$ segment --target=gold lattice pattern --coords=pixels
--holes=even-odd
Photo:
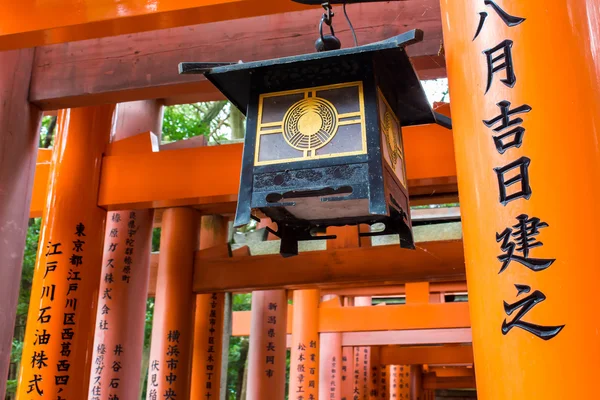
[[[330,102],[322,98],[314,97],[300,100],[290,107],[284,118],[283,124],[284,138],[289,145],[299,150],[313,150],[321,148],[325,145],[333,138],[337,131],[338,114],[334,105]]]

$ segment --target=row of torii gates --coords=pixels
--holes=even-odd
[[[147,399],[215,399],[222,395],[222,340],[229,337],[225,307],[226,292],[253,292],[252,311],[233,313],[233,335],[250,335],[248,399],[284,399],[286,347],[291,349],[289,399],[434,399],[437,389],[476,388],[481,399],[595,399],[600,351],[597,285],[600,269],[594,252],[598,245],[600,154],[600,62],[596,51],[600,30],[600,10],[595,1],[441,0],[414,0],[349,6],[361,42],[374,42],[416,27],[425,31],[425,41],[408,49],[421,80],[448,76],[452,100],[453,133],[432,125],[403,130],[411,205],[457,202],[460,193],[462,234],[447,234],[447,224],[424,230],[416,251],[401,249],[397,244],[379,245],[359,239],[357,228],[338,228],[326,248],[286,259],[274,254],[255,255],[246,247],[232,251],[227,244],[227,221],[236,206],[242,146],[238,144],[204,147],[192,141],[157,147],[162,105],[219,99],[221,94],[200,76],[178,76],[176,65],[181,61],[251,61],[312,52],[310,41],[296,38],[315,31],[316,9],[286,1],[223,0],[83,0],[24,0],[2,5],[0,28],[0,217],[0,377],[7,374],[28,217],[43,216],[17,399],[138,399],[146,297],[156,296]],[[58,132],[52,152],[37,149],[41,114],[59,109]],[[405,305],[371,306],[371,296],[405,296]],[[158,222],[162,227],[160,254],[150,256],[151,229]],[[469,302],[445,302],[445,295],[468,291]],[[349,32],[338,28],[339,36],[349,42]]]

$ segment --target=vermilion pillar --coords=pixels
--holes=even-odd
[[[318,322],[318,310],[320,297],[318,288],[308,290],[298,290],[293,292],[293,313],[289,392],[289,400],[318,400],[319,372],[319,345]]]
[[[341,379],[341,387],[340,394],[341,400],[349,400],[353,399],[354,386],[353,373],[354,375],[353,366],[353,347],[342,347]]]
[[[93,360],[88,398],[92,400],[98,400],[138,398],[140,390],[139,378],[141,373],[144,338],[144,323],[146,316],[146,305],[150,267],[150,258],[154,210],[123,210],[108,213],[104,239],[104,250],[96,322]],[[156,101],[141,101],[118,105],[116,126],[113,138],[114,142],[134,136],[143,132],[160,130],[162,111]],[[132,148],[132,153],[138,149]]]
[[[220,398],[220,388],[222,357],[223,325],[224,311],[224,293],[213,293],[196,295],[196,304],[194,322],[194,338],[191,385],[191,399],[216,400]],[[203,216],[201,221],[200,242],[200,250],[227,244],[227,222],[222,216]]]
[[[285,398],[286,370],[287,306],[287,295],[285,290],[273,290],[271,291],[253,291],[252,296],[250,343],[248,357],[248,371],[247,400],[261,400],[266,398],[281,399]]]
[[[31,294],[31,299],[24,345],[17,398],[22,400],[43,399],[87,399],[89,376],[92,359],[93,334],[94,330],[102,256],[102,244],[106,211],[96,206],[97,201],[102,154],[109,140],[113,118],[114,106],[101,106],[60,111],[58,119],[58,129],[51,164],[47,202],[44,209],[43,223]]]
[[[404,366],[392,365],[390,368],[390,399],[395,400],[404,399],[402,400],[410,399],[410,383],[409,385],[410,377],[410,366]]]
[[[193,292],[192,282],[194,261],[194,253],[198,246],[200,226],[200,216],[196,210],[189,208],[170,208],[163,213],[162,223],[161,242],[153,324],[147,396],[147,400],[162,399],[190,399],[190,383],[193,341],[195,296]]]
[[[342,376],[341,372],[342,364],[342,334],[339,332],[330,332],[326,333],[320,333],[320,346],[319,387],[319,400],[340,400],[341,396]],[[327,307],[342,307],[338,296],[331,295],[323,296],[323,301],[320,308]]]
[[[580,383],[595,381],[600,350],[600,319],[593,315],[600,305],[597,289],[600,273],[597,260],[587,249],[597,249],[600,242],[597,226],[599,221],[600,175],[600,60],[597,49],[600,33],[598,2],[590,0],[518,1],[442,0],[442,16],[450,91],[459,186],[478,393],[480,399],[553,399],[598,397],[595,385]]]
[[[28,103],[29,86],[33,62],[34,49],[0,52],[0,228],[0,283],[0,327],[0,384],[0,397],[4,395],[6,379],[8,373],[21,276],[21,272],[35,167],[36,162],[41,112]]]
[[[370,349],[370,368],[369,375],[370,385],[369,400],[378,400],[380,396],[382,386],[380,381],[381,377],[380,352],[380,348],[373,345]]]
[[[410,365],[410,400],[422,400],[422,365]]]
[[[355,396],[358,390],[358,395],[361,400],[369,400],[371,395],[372,387],[372,380],[370,379],[371,367],[371,348],[368,346],[356,347],[354,360],[355,364]],[[359,296],[354,299],[354,307],[371,306],[372,304],[372,298],[368,296]]]

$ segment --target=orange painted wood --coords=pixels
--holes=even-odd
[[[311,397],[318,398],[319,388],[319,351],[318,316],[320,296],[317,288],[307,290],[298,290],[293,292],[293,321],[290,363],[289,400],[303,400]]]
[[[346,307],[339,309],[321,309],[319,316],[320,323],[319,328],[321,332],[340,331],[348,332],[402,329],[424,329],[457,328],[469,327],[470,323],[468,303],[445,303],[443,304],[422,304],[390,306],[381,307],[377,306],[363,307]]]
[[[249,353],[248,352],[247,400],[261,400],[266,398],[285,399],[286,376],[287,328],[291,321],[291,313],[288,319],[287,294],[285,290],[276,290],[272,291],[253,291],[251,311],[252,317]]]
[[[42,2],[31,0],[25,0],[21,2],[9,2],[4,5],[5,14],[12,16],[0,23],[0,50],[30,47],[53,43],[58,43],[147,31],[158,29],[227,20],[246,17],[306,9],[306,6],[286,2],[267,4],[259,0],[163,0],[159,2],[151,0],[50,0]]]
[[[33,49],[0,53],[0,274],[0,324],[2,328],[0,337],[0,396],[5,393],[6,378],[8,374],[21,276],[23,256],[28,225],[27,225],[35,171],[35,178],[47,181],[47,167],[45,177],[39,177],[35,167],[41,116],[41,112],[27,102],[27,91],[29,86],[33,59]]]
[[[393,346],[381,346],[380,360],[382,364],[391,365],[418,364],[440,364],[444,365],[461,364],[473,364],[473,350],[471,345],[448,345],[446,346],[421,346],[415,347]]]
[[[430,391],[446,389],[475,389],[476,387],[475,376],[451,377],[438,377],[434,374],[430,373],[424,375],[423,384],[423,388]]]
[[[425,304],[430,302],[430,286],[429,282],[415,282],[413,283],[408,283],[405,285],[406,293],[406,304]]]
[[[102,363],[92,365],[88,399],[93,400],[97,398],[134,398],[139,397],[140,391],[139,379],[141,372],[144,341],[144,323],[146,316],[146,299],[144,295],[148,291],[154,210],[123,210],[108,213],[104,239],[104,246],[96,322],[106,321],[107,330],[96,324],[93,352],[93,360],[100,358]],[[162,121],[161,106],[154,101],[144,101],[118,105],[115,125],[111,142],[104,154],[128,154],[150,152],[157,150],[158,137],[151,132],[141,133],[146,130],[157,129],[159,134]],[[100,397],[93,393],[101,393]]]
[[[452,109],[464,235],[465,255],[473,324],[473,339],[479,398],[484,400],[517,399],[584,399],[598,397],[595,385],[600,349],[600,319],[591,317],[600,306],[596,285],[600,278],[597,260],[581,247],[593,249],[600,247],[599,223],[600,173],[600,91],[598,47],[600,24],[590,21],[598,19],[598,3],[590,0],[526,1],[503,1],[501,7],[508,13],[526,20],[511,28],[489,7],[476,0],[442,0],[444,33],[449,71],[449,86],[453,102],[462,107]],[[511,104],[510,111],[525,104],[532,112],[521,114],[518,127],[526,130],[521,145],[499,153],[492,137],[507,132],[502,125],[487,126],[481,122],[500,115],[499,101]],[[501,205],[499,177],[494,169],[508,166],[519,160],[529,163],[526,169],[531,189],[531,196],[519,197]],[[505,70],[489,75],[485,52],[502,43],[514,44],[510,52],[516,79],[514,85],[503,84]],[[541,229],[527,234],[528,246],[520,250],[517,229],[519,215]],[[553,263],[543,270],[535,272],[515,260],[517,255]],[[561,61],[548,70],[546,56],[561,48]],[[489,17],[479,36],[473,40],[478,27],[478,13],[488,11]],[[545,337],[522,328],[522,323],[551,329]],[[523,187],[518,177],[506,194],[518,194]],[[560,76],[560,97],[548,81]],[[504,244],[495,238],[511,230],[513,235]],[[584,241],[566,239],[571,231]],[[574,217],[573,208],[587,211]],[[509,172],[504,177],[510,181],[516,176]],[[508,256],[505,266],[498,256]],[[473,66],[465,73],[464,65]],[[492,81],[486,94],[488,78]],[[514,254],[507,250],[515,245]]]
[[[196,305],[194,313],[194,337],[191,379],[190,398],[219,398],[221,390],[220,386],[222,366],[222,355],[223,333],[225,298],[223,293],[196,295]],[[200,242],[200,249],[226,249],[226,253],[219,255],[224,256],[229,256],[229,249],[226,244],[228,227],[227,222],[223,217],[211,215],[201,217]]]
[[[134,208],[152,208],[188,205],[198,208],[205,213],[234,213],[239,186],[239,173],[241,166],[242,144],[191,148],[142,154],[120,154],[103,157],[100,192],[98,204],[109,210],[116,210]],[[411,200],[420,198],[424,201],[435,201],[437,194],[456,193],[456,186],[448,185],[448,181],[455,181],[456,172],[451,131],[440,129],[432,124],[404,129],[403,136],[407,162],[414,165],[407,170]],[[45,198],[46,188],[35,187],[32,205],[39,207]],[[203,182],[203,185],[189,185],[191,181]],[[39,208],[30,210],[33,215],[40,212]],[[183,169],[186,173],[180,174]]]
[[[334,400],[341,400],[342,396],[341,389],[342,382],[341,378],[342,358],[342,334],[338,332],[332,332],[328,333],[319,333],[320,340],[319,359],[319,398]],[[328,308],[342,308],[339,296],[324,296],[319,309]]]
[[[328,294],[336,294],[342,296],[363,296],[368,295],[377,296],[400,295],[404,295],[406,292],[406,287],[403,283],[398,285],[383,286],[359,287],[331,289],[324,289],[321,293]],[[430,284],[430,292],[435,294],[450,293],[465,293],[467,290],[466,282],[434,282]]]
[[[192,291],[191,279],[193,272],[193,253],[199,246],[200,217],[196,210],[188,208],[170,208],[164,212],[161,236],[161,248],[152,333],[149,373],[147,391],[149,399],[154,395],[175,394],[176,398],[190,398],[190,391],[194,333],[194,315],[192,311],[195,307],[196,297]]]
[[[345,307],[339,308],[319,307],[318,318],[319,322],[318,329],[320,333],[333,332],[365,332],[428,329],[457,329],[470,327],[468,303],[442,303],[438,304],[402,305],[395,306]],[[251,312],[239,311],[241,312],[233,312],[233,336],[246,336],[250,335],[251,317]],[[470,336],[465,336],[467,332],[442,331],[451,342],[453,337],[464,338],[464,341],[470,341]],[[292,318],[288,318],[287,327],[287,332],[291,334],[291,322]],[[293,316],[293,306],[289,305],[288,315]]]
[[[222,95],[201,76],[178,76],[177,66],[180,61],[255,61],[314,52],[314,41],[318,35],[317,26],[321,12],[313,10],[242,19],[234,22],[225,21],[95,40],[67,43],[40,48],[37,52],[30,99],[45,110],[102,102],[119,102],[152,98],[166,98],[167,104],[214,100],[221,99]],[[422,80],[445,76],[444,57],[438,55],[442,39],[439,1],[431,0],[409,0],[377,5],[349,5],[348,10],[361,44],[379,41],[414,28],[422,29],[426,33],[424,42],[409,47],[408,51]],[[353,44],[350,33],[341,11],[335,19],[336,32],[346,48]],[[283,1],[258,7],[258,10],[268,9],[271,14],[283,8],[292,9],[292,1]],[[238,1],[234,3],[257,3],[257,1]],[[240,13],[221,16],[228,19]],[[202,23],[201,18],[189,24]]]
[[[102,154],[109,141],[115,105],[64,110],[59,115],[50,172],[50,185],[45,206],[38,253],[31,291],[31,297],[23,351],[17,398],[23,400],[32,400],[52,398],[87,399],[94,340],[94,329],[102,263],[102,250],[106,211],[96,206],[101,169]]]
[[[196,292],[205,293],[216,291],[246,291],[275,288],[320,287],[332,285],[385,282],[404,282],[430,280],[435,281],[456,281],[464,278],[464,261],[461,241],[419,243],[417,250],[406,250],[394,245],[363,248],[308,252],[284,260],[278,255],[274,255],[216,259],[205,262],[202,268],[197,268],[194,277],[194,288]]]
[[[353,380],[353,347],[351,346],[349,347],[342,347],[342,359],[340,376],[341,382],[341,399],[349,400],[353,398],[354,391]]]

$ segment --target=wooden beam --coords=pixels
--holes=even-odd
[[[318,34],[319,10],[313,9],[304,11],[188,26],[107,38],[41,47],[36,50],[35,65],[29,99],[45,110],[105,103],[113,103],[153,98],[165,98],[166,105],[222,99],[222,95],[200,75],[178,76],[177,64],[183,61],[253,61],[314,52],[314,42]],[[408,52],[421,79],[431,79],[445,76],[445,61],[443,55],[439,55],[442,42],[441,17],[439,0],[407,0],[401,2],[355,5],[349,5],[348,10],[361,44],[382,40],[414,28],[424,29],[425,41],[410,47]],[[254,14],[279,12],[283,9],[297,9],[290,0],[267,2],[256,0],[235,0],[232,4],[254,4],[257,9]],[[346,48],[353,44],[350,33],[340,11],[335,21],[336,33]],[[249,13],[240,7],[231,14],[223,14],[227,18]],[[195,23],[204,22],[201,17]]]
[[[4,50],[30,47],[53,43],[59,43],[168,28],[220,21],[306,9],[309,7],[287,1],[266,2],[262,0],[170,0],[153,1],[123,0],[118,1],[110,0],[22,0],[3,3],[3,13],[11,18],[3,18],[0,24],[0,51]]]
[[[378,331],[352,332],[344,332],[342,335],[342,346],[370,346],[393,345],[408,345],[412,346],[419,345],[446,344],[459,344],[472,342],[472,334],[470,328],[455,328],[451,329],[427,329]]]
[[[414,347],[394,346],[382,346],[380,354],[381,360],[381,364],[388,365],[400,365],[425,364],[442,365],[465,364],[473,364],[473,351],[471,345],[446,345],[442,346],[418,346]]]
[[[464,259],[462,241],[448,241],[420,243],[416,250],[403,249],[396,245],[379,246],[368,248],[330,250],[301,253],[297,256],[285,259],[278,255],[257,256],[206,260],[197,264],[194,279],[194,290],[199,293],[209,293],[217,291],[248,291],[281,288],[291,289],[334,286],[367,283],[431,281],[453,281],[465,279]]]
[[[475,376],[465,376],[443,377],[438,376],[434,373],[429,373],[424,375],[423,380],[423,388],[427,390],[455,389],[475,389],[476,387]]]
[[[468,303],[445,303],[441,304],[403,305],[381,307],[377,306],[363,307],[320,307],[319,312],[319,323],[318,332],[323,333],[336,332],[361,334],[347,336],[345,340],[353,343],[364,342],[369,342],[373,345],[392,344],[462,343],[471,343],[470,323]],[[251,317],[251,311],[233,312],[233,336],[246,336],[250,335]],[[429,337],[426,339],[414,339],[415,332],[420,332]],[[410,333],[400,338],[396,338],[393,331]],[[288,320],[287,332],[292,333],[291,316]],[[288,304],[288,312],[293,311],[293,306]],[[380,335],[374,336],[379,331]]]
[[[340,296],[400,296],[406,294],[405,285],[378,286],[370,286],[364,285],[360,287],[339,288],[327,289],[322,291],[322,295],[333,294]],[[462,293],[467,291],[467,287],[466,282],[439,282],[430,284],[430,293]]]
[[[355,332],[426,329],[470,328],[470,321],[468,303],[462,303],[417,304],[388,306],[382,307],[378,306],[327,308],[321,308],[319,315],[319,332]]]
[[[184,206],[195,206],[207,214],[234,213],[239,185],[239,172],[241,168],[242,143],[218,146],[187,148],[143,154],[126,154],[106,155],[103,160],[99,199],[99,205],[109,210],[139,209]],[[403,135],[411,200],[419,198],[424,201],[443,193],[457,195],[456,172],[452,132],[436,125],[425,125],[403,129]],[[42,164],[36,173],[31,212],[31,216],[40,216],[46,196],[48,165]],[[443,112],[448,113],[447,108],[441,108]],[[190,182],[202,182],[202,184],[190,184]]]

